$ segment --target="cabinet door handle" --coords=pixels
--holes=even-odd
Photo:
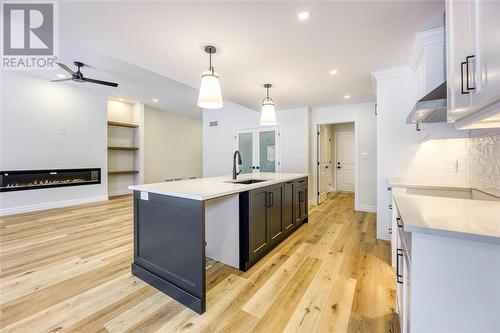
[[[398,218],[400,217],[396,218],[397,225],[399,228],[403,228],[403,224],[400,218]]]
[[[397,249],[397,258],[396,262],[397,278],[397,283],[402,284],[403,284],[403,276],[400,272],[400,258],[403,258],[403,250],[401,249]]]
[[[269,192],[265,192],[265,207],[269,207],[269,199],[270,195],[269,197]]]
[[[469,92],[464,90],[464,66],[466,66],[466,62],[462,62],[461,65],[461,93],[464,94],[469,94]]]
[[[476,57],[473,55],[466,57],[466,87],[467,91],[471,90],[475,90],[475,77],[474,80],[474,86],[470,86],[469,83],[469,59],[473,59]]]
[[[273,207],[274,205],[274,192],[270,192],[269,195],[270,193],[270,203],[269,207]]]

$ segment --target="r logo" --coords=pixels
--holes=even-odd
[[[3,44],[4,49],[3,54],[7,56],[18,56],[35,55],[39,56],[46,55],[53,55],[54,51],[54,5],[50,3],[4,3],[3,12],[4,17],[3,22]]]

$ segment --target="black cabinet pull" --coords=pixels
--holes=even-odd
[[[466,87],[467,91],[471,90],[475,90],[475,85],[474,86],[470,86],[469,83],[469,59],[473,59],[476,57],[473,55],[466,57]],[[475,83],[475,79],[474,78],[474,83]]]
[[[461,65],[461,93],[464,94],[469,94],[469,92],[464,90],[464,67],[466,64],[466,62],[462,62]]]
[[[273,207],[274,205],[274,192],[270,192],[269,195],[270,193],[270,206],[268,207]]]
[[[400,217],[396,218],[397,225],[399,228],[403,228],[404,225],[403,224],[400,218],[398,218]]]
[[[397,256],[396,265],[397,273],[396,271],[397,279],[397,283],[402,284],[403,284],[403,276],[400,272],[400,258],[404,257],[403,256],[403,250],[401,249],[397,249]]]

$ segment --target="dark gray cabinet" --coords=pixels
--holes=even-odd
[[[307,220],[307,177],[296,181],[280,183],[240,193],[240,269],[245,271],[277,245],[299,226]]]
[[[291,232],[295,223],[294,214],[295,216],[294,209],[294,181],[289,181],[284,184],[284,188],[283,211],[283,226],[285,234]]]
[[[307,198],[307,179],[302,179],[294,182],[294,204],[295,208],[294,210],[295,214],[294,218],[295,224],[299,224],[307,218],[308,207]]]
[[[283,222],[283,206],[282,208],[283,200],[283,183],[268,187],[268,197],[267,214],[269,230],[269,239],[271,243],[279,243],[283,234],[284,229]]]
[[[248,232],[249,250],[249,259],[253,260],[261,256],[261,254],[265,252],[266,248],[269,243],[269,238],[267,213],[267,209],[269,198],[267,188],[260,188],[255,190],[250,191],[250,204]]]

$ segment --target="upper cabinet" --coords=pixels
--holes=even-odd
[[[470,128],[500,127],[500,74],[500,1],[487,1],[483,0],[465,1],[447,0],[446,5],[446,32],[447,66],[448,98],[448,122],[455,122],[458,129]]]

